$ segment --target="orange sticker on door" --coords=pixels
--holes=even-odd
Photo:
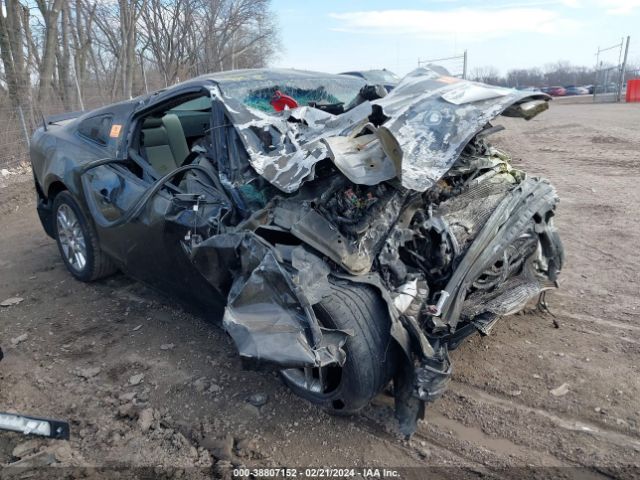
[[[117,124],[113,124],[110,131],[110,137],[113,138],[118,138],[121,132],[122,126],[123,125]]]

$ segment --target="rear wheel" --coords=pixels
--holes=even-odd
[[[53,218],[55,235],[60,253],[66,267],[73,276],[79,280],[87,282],[99,279],[115,273],[116,269],[112,262],[101,250],[94,227],[70,192],[64,191],[55,196],[53,208]]]
[[[332,279],[331,289],[332,294],[313,307],[322,327],[353,331],[354,335],[348,338],[343,348],[346,353],[346,363],[342,366],[334,365],[321,368],[296,368],[283,370],[281,374],[286,384],[299,396],[313,403],[321,405],[332,414],[349,414],[354,413],[366,406],[391,380],[396,362],[396,345],[390,335],[390,324],[387,306],[375,289],[367,285],[356,284]]]

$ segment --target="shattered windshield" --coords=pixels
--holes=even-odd
[[[385,70],[368,70],[370,71],[352,72],[346,72],[341,75],[359,76],[367,80],[368,83],[373,84],[381,84],[385,85],[387,84],[394,85],[400,82],[401,78],[392,72]]]
[[[347,104],[356,97],[359,91],[367,82],[363,79],[355,77],[350,77],[311,72],[281,71],[237,71],[216,75],[216,79],[223,93],[240,101],[249,107],[258,109],[267,112],[273,111],[270,101],[277,90],[283,94],[291,97],[301,106],[307,105],[311,102],[322,104],[333,104],[342,103]]]

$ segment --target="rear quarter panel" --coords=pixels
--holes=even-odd
[[[46,132],[41,128],[35,133],[31,145],[31,160],[35,176],[45,196],[49,196],[51,185],[55,182],[62,182],[70,192],[81,198],[82,194],[77,173],[77,167],[87,162],[105,157],[104,153],[90,148],[86,148],[81,139],[67,131],[65,127],[49,126]]]

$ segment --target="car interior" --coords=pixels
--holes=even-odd
[[[142,155],[159,174],[163,175],[181,166],[189,153],[189,149],[185,133],[179,118],[176,114],[168,113],[161,117],[152,117],[145,119],[141,133],[142,133],[141,139]]]
[[[183,165],[195,143],[206,136],[210,128],[211,99],[207,96],[195,97],[167,109],[150,113],[140,121],[138,135],[135,135],[131,146],[133,152],[149,164],[158,175],[162,176]]]
[[[135,161],[129,166],[139,177],[144,178],[163,176],[183,165],[195,144],[206,137],[210,131],[211,121],[211,95],[199,93],[194,97],[192,93],[180,98],[173,99],[163,106],[141,118],[138,123],[137,133],[133,135],[129,153]],[[344,103],[340,101],[323,87],[311,88],[298,88],[285,85],[278,87],[271,85],[267,87],[258,85],[254,88],[248,88],[238,94],[247,106],[266,111],[279,110],[274,104],[275,95],[291,95],[295,100],[296,104],[307,105],[335,114],[344,113]],[[149,175],[148,166],[152,167],[153,173]]]

